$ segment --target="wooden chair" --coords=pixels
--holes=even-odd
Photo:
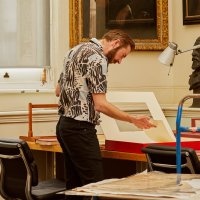
[[[38,108],[57,108],[58,106],[58,104],[35,104],[29,103],[28,106],[28,136],[20,136],[19,138],[26,141],[31,141],[35,142],[37,139],[42,138],[47,138],[45,139],[51,138],[49,139],[55,138],[56,140],[56,136],[34,136],[33,133],[32,125],[33,123],[33,109]]]

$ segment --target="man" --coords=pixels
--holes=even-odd
[[[111,30],[103,36],[102,40],[92,39],[88,43],[79,44],[70,50],[64,61],[64,68],[59,80],[59,88],[57,88],[57,93],[60,93],[59,108],[60,119],[57,125],[57,137],[64,153],[66,171],[67,189],[69,189],[87,184],[93,182],[99,181],[103,179],[103,175],[101,155],[95,127],[99,122],[99,113],[101,112],[113,118],[131,123],[139,128],[145,129],[154,127],[147,116],[132,116],[120,110],[106,100],[107,84],[106,76],[109,63],[120,63],[134,48],[134,42],[126,33],[120,30]]]

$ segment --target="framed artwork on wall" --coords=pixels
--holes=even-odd
[[[200,23],[200,0],[183,0],[183,24],[185,25],[196,24]]]
[[[109,0],[105,1],[107,2],[105,6],[106,12],[106,27],[111,28],[125,28],[127,27],[131,29],[132,26],[145,25],[154,24],[155,27],[156,23],[156,1],[154,0],[148,0],[144,5],[144,2],[140,1],[135,1],[125,0],[121,1],[113,0]]]
[[[70,7],[69,11],[70,17],[70,46],[72,47],[81,42],[89,41],[89,38],[95,37],[99,39],[108,31],[111,29],[121,29],[125,31],[132,37],[134,41],[136,46],[136,50],[161,50],[165,49],[168,45],[168,0],[110,0],[70,0]]]

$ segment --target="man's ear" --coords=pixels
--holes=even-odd
[[[114,40],[113,39],[112,44],[113,48],[116,48],[120,46],[120,40],[118,39]]]

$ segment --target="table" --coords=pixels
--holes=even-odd
[[[182,180],[181,185],[176,185],[176,180],[177,174],[166,174],[159,172],[150,172],[148,173],[142,173],[130,176],[122,179],[108,180],[104,180],[100,182],[95,183],[72,189],[65,192],[66,195],[81,195],[100,197],[100,199],[105,197],[111,199],[121,199],[119,200],[126,199],[137,200],[141,199],[152,200],[165,200],[170,199],[168,200],[186,199],[195,200],[200,199],[200,174],[182,174]]]
[[[106,150],[104,145],[101,145],[101,153],[103,158],[108,158],[124,160],[141,161],[146,162],[146,158],[145,154],[141,153],[142,154],[134,153],[122,152],[114,151],[110,151]],[[61,153],[62,151],[62,150],[59,144],[53,145],[41,145],[34,142],[27,142],[30,148],[30,149],[35,150],[51,152],[57,152]]]
[[[103,162],[105,174],[106,178],[118,177],[118,178],[126,176],[131,175],[135,173],[141,172],[147,168],[147,162],[145,154],[141,153],[133,153],[114,151],[110,151],[105,149],[105,139],[103,135],[97,135],[99,140]],[[62,155],[62,150],[59,143],[53,145],[49,145],[49,142],[44,145],[45,143],[43,145],[33,142],[27,141],[29,146],[34,152],[37,163],[39,167],[42,172],[39,176],[43,180],[54,177],[58,178],[63,177],[64,171],[64,167]],[[196,152],[200,159],[200,151],[196,151]],[[110,170],[109,170],[112,166],[118,166]]]
[[[98,136],[100,143],[101,152],[103,160],[103,165],[106,170],[104,170],[105,172],[105,177],[108,178],[114,177],[118,177],[118,178],[130,175],[135,173],[140,172],[146,169],[146,158],[145,154],[131,153],[126,152],[110,151],[106,150],[105,147],[104,142],[105,144],[105,139],[103,140],[101,136]],[[35,142],[29,141],[27,141],[28,144],[31,150],[32,150],[38,166],[40,168],[41,174],[39,174],[40,180],[44,180],[48,178],[56,177],[58,178],[63,177],[64,171],[64,167],[62,155],[62,150],[59,144],[49,145],[42,145]],[[113,166],[118,166],[114,168],[116,169],[108,169],[112,167]]]
[[[101,152],[103,158],[108,158],[112,159],[125,160],[136,161],[143,162],[147,162],[145,154],[141,153],[133,153],[114,151],[110,151],[105,149],[105,138],[103,134],[98,134],[97,136],[100,144]],[[50,146],[48,141],[48,143],[45,143],[49,145],[43,145],[35,143],[37,142],[32,142],[28,141],[28,143],[29,147],[33,150],[43,151],[50,152],[54,152],[61,153],[62,151],[62,150],[59,144],[51,145]],[[198,149],[196,152],[200,159],[200,152]]]

